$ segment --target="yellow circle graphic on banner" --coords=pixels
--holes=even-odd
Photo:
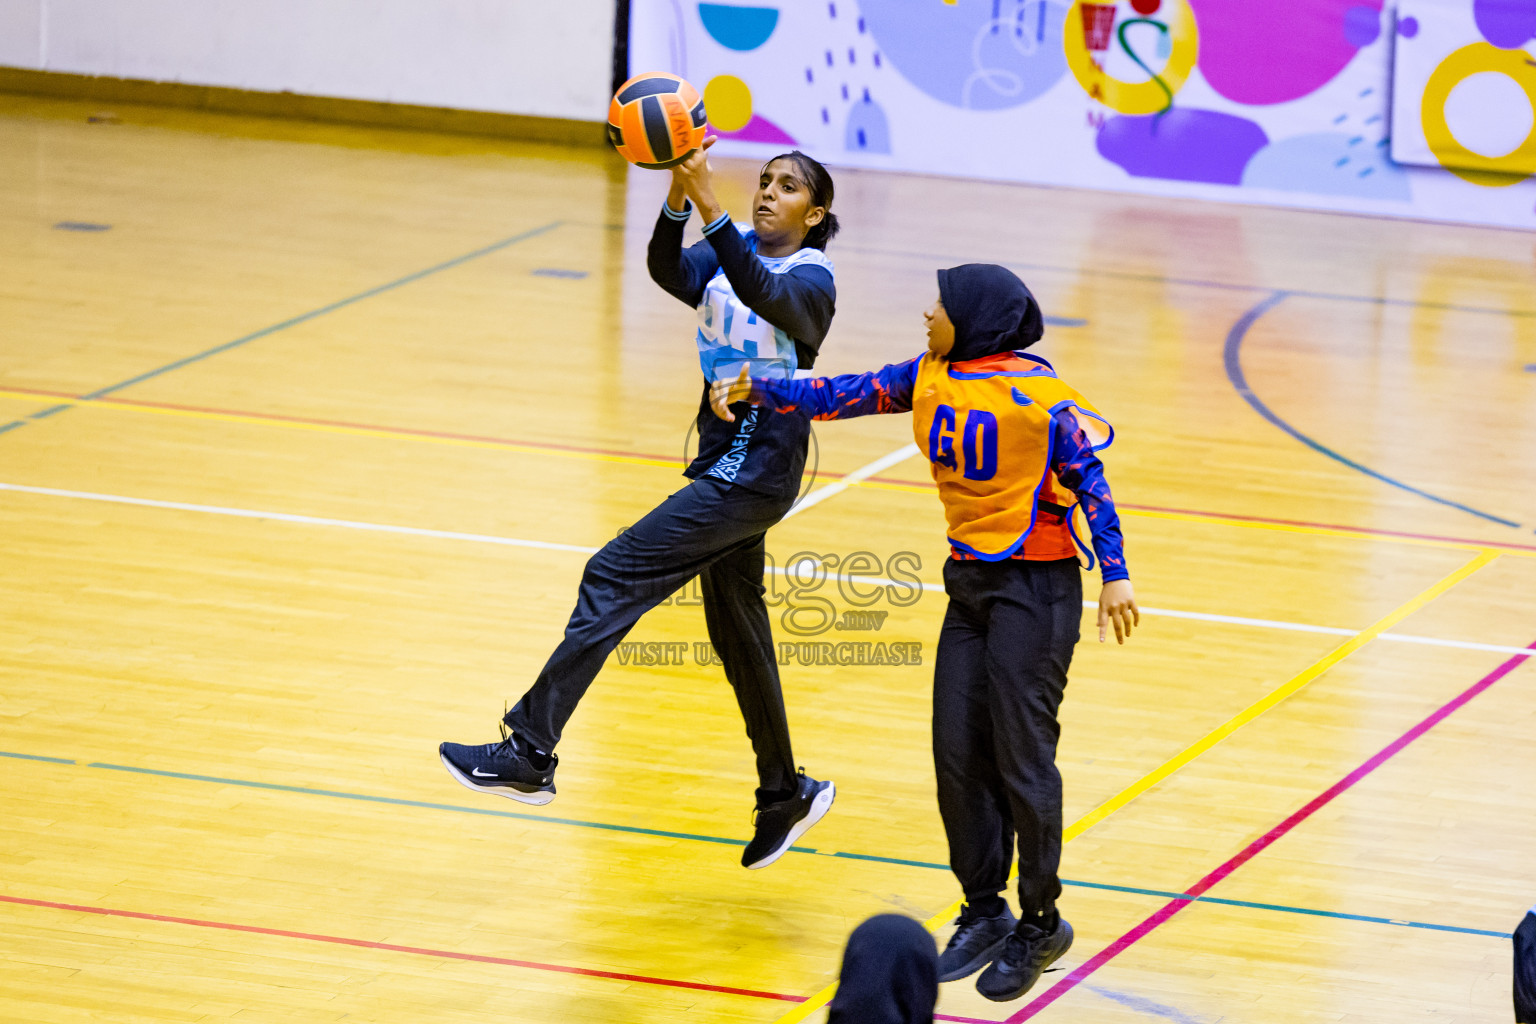
[[[1198,59],[1198,30],[1187,0],[1167,0],[1156,20],[1135,15],[1128,19],[1120,19],[1114,3],[1090,3],[1074,0],[1064,24],[1064,47],[1067,63],[1077,81],[1090,97],[1119,112],[1132,115],[1156,114],[1172,106],[1172,97],[1185,84]],[[1169,45],[1165,67],[1145,82],[1130,82],[1107,75],[1096,55],[1113,46],[1122,47],[1134,62],[1145,65],[1142,57],[1131,49],[1123,33],[1126,26],[1140,22],[1157,26]]]
[[[720,131],[733,132],[745,127],[751,119],[753,112],[751,89],[741,79],[731,75],[719,75],[710,79],[706,85],[703,98],[709,124]]]
[[[1443,167],[1455,175],[1475,184],[1492,187],[1507,186],[1524,180],[1536,170],[1536,124],[1517,149],[1498,157],[1487,157],[1466,148],[1454,136],[1445,117],[1445,107],[1453,89],[1465,79],[1482,72],[1496,72],[1513,79],[1525,93],[1536,111],[1536,67],[1523,49],[1504,50],[1485,42],[1478,42],[1454,51],[1439,64],[1426,83],[1421,105],[1421,119],[1427,145]]]

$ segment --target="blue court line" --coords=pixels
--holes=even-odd
[[[99,762],[83,764],[84,767],[193,781],[208,782],[264,790],[331,797],[372,803],[465,813],[538,822],[547,822],[577,827],[745,847],[748,841],[697,834],[563,818],[489,808],[480,808],[355,793],[161,770]],[[814,849],[791,847],[803,853],[817,853]],[[68,765],[78,762],[62,761]]]
[[[648,836],[744,847],[746,840],[504,810],[423,801],[130,766],[1,751],[3,757],[168,778],[237,786],[260,790],[345,799],[361,802],[445,811]],[[1320,917],[1508,939],[1509,933],[1488,930],[1206,896],[1192,897],[1184,893],[1114,884],[1062,879],[1062,885],[1066,886]],[[859,861],[949,871],[948,864],[846,852],[829,852],[794,845],[790,851]]]
[[[1249,385],[1241,364],[1241,349],[1247,333],[1257,320],[1285,299],[1300,293],[1275,291],[1244,313],[1232,327],[1227,335],[1223,356],[1227,377],[1238,394],[1267,421],[1298,441],[1318,452],[1374,479],[1439,504],[1454,508],[1492,522],[1519,529],[1522,524],[1431,493],[1381,473],[1347,457],[1304,434],[1274,412],[1257,396]]]
[[[1012,268],[1085,277],[1096,277],[1156,284],[1167,284],[1242,292],[1265,292],[1273,290],[1269,285],[1246,284],[1154,274],[1003,260],[999,264]],[[1536,317],[1536,310],[1508,309],[1451,303],[1295,289],[1286,289],[1289,295],[1301,298],[1508,316],[1517,318]],[[839,245],[840,250],[877,255],[890,255],[943,262],[953,258],[913,251],[859,248],[854,246]]]
[[[1203,1019],[1186,1014],[1178,1009],[1132,993],[1124,992],[1095,985],[1084,985],[1085,989],[1144,1015],[1162,1018],[1180,1024],[1205,1024]]]
[[[319,317],[364,300],[501,250],[559,227],[565,222],[559,220],[501,240],[476,250],[261,329],[246,335],[82,396],[86,400],[97,399]],[[0,427],[2,433],[75,407],[74,404],[62,404],[45,409]]]
[[[12,752],[0,751],[0,757],[69,765],[74,765],[79,763],[72,759],[60,758]]]

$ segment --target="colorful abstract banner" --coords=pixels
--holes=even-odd
[[[1493,187],[1536,173],[1536,0],[1528,3],[1493,0],[1400,0],[1393,68],[1392,158],[1397,162],[1446,167],[1468,181]]]
[[[701,90],[723,154],[761,156],[795,145],[832,164],[1518,227],[1536,227],[1533,137],[1505,123],[1530,124],[1536,112],[1530,44],[1536,33],[1536,0],[1404,0],[1396,13],[1381,0],[1297,0],[1284,4],[1231,0],[809,0],[778,4],[632,0],[630,71],[664,70],[685,76]],[[1408,55],[1397,83],[1421,99],[1392,105],[1393,52]]]

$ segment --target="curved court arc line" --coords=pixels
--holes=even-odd
[[[1520,523],[1429,492],[1375,470],[1332,449],[1299,430],[1272,410],[1253,390],[1247,380],[1241,361],[1242,346],[1248,332],[1261,317],[1288,297],[1298,293],[1283,290],[1273,292],[1242,315],[1229,331],[1224,345],[1223,356],[1226,375],[1237,393],[1264,419],[1291,437],[1317,452],[1367,476],[1430,501],[1465,512],[1485,520],[1513,528],[1523,528]]]

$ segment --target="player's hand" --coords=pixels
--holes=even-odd
[[[724,212],[715,199],[712,186],[712,170],[707,157],[707,150],[716,143],[718,136],[707,136],[700,147],[682,162],[672,168],[674,186],[680,186],[685,194],[699,210],[705,224],[710,223]]]
[[[1104,584],[1099,598],[1097,622],[1100,642],[1105,642],[1107,638],[1107,627],[1112,621],[1117,642],[1121,644],[1131,635],[1133,625],[1139,625],[1139,611],[1136,605],[1133,587],[1127,578]]]
[[[702,145],[691,153],[685,160],[671,168],[674,180],[684,184],[701,176],[707,179],[712,170],[707,158],[706,151],[713,146],[719,138],[710,134],[703,141]]]
[[[717,417],[728,422],[734,422],[734,416],[729,410],[728,405],[749,399],[752,391],[752,383],[749,375],[748,364],[743,363],[740,373],[733,381],[717,381],[711,384],[710,398],[711,406]]]

